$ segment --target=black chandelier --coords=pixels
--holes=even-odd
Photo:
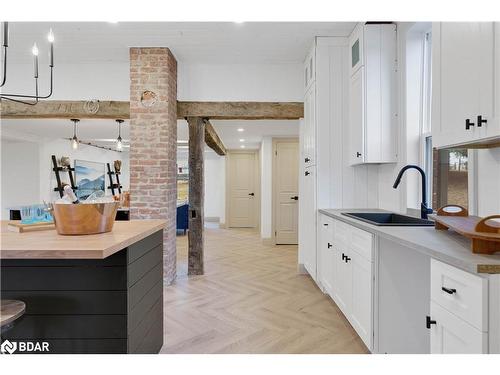
[[[40,95],[38,85],[38,59],[39,49],[35,42],[32,48],[34,72],[33,74],[35,82],[35,91],[34,95],[0,93],[0,100],[6,100],[29,105],[36,105],[39,100],[49,98],[53,92],[53,79],[54,57],[54,35],[51,28],[47,38],[50,44],[49,55],[50,81],[50,87],[47,95]],[[0,80],[0,88],[5,85],[7,78],[7,54],[9,42],[9,26],[8,22],[3,22],[3,44],[2,42],[3,57],[2,76]]]

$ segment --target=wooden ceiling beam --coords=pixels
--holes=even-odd
[[[257,120],[261,119],[276,120],[285,120],[298,119],[304,116],[303,102],[200,102],[178,101],[177,108],[177,118],[182,119],[188,117],[198,117],[225,120]],[[0,117],[6,119],[69,119],[73,118],[86,119],[130,119],[130,106],[128,101],[99,101],[99,110],[95,113],[89,112],[86,108],[87,101],[68,101],[50,100],[40,101],[37,105],[31,106],[4,100],[0,102]]]
[[[177,114],[178,118],[195,117],[203,117],[212,119],[227,120],[260,120],[264,119],[275,120],[289,120],[302,118],[304,115],[304,107],[302,102],[196,102],[178,101],[177,110]]]
[[[48,100],[41,101],[35,105],[31,106],[6,100],[0,101],[0,117],[4,119],[69,119],[73,118],[84,119],[128,119],[130,116],[130,105],[128,101],[99,101],[99,106],[96,113],[91,113],[86,108],[87,101],[82,100],[78,101],[70,101]]]
[[[208,119],[205,119],[205,141],[206,145],[216,152],[218,155],[222,156],[226,155],[227,151],[222,141],[218,135],[216,131]]]

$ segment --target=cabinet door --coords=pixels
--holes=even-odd
[[[372,340],[373,336],[372,331],[372,282],[373,278],[372,273],[372,263],[353,251],[349,263],[352,263],[352,303],[350,319],[351,324],[365,344],[370,350],[372,347]]]
[[[345,256],[348,256],[347,252],[340,247],[336,247],[334,243],[334,262],[335,284],[333,292],[333,298],[337,305],[348,319],[349,315],[350,317],[352,301],[352,262],[345,262]]]
[[[430,341],[432,354],[476,354],[487,353],[487,334],[478,330],[469,324],[454,315],[433,301],[431,301],[431,317],[436,323],[431,326]]]
[[[334,280],[334,261],[333,240],[334,220],[326,215],[320,215],[319,228],[318,257],[318,279],[325,292],[331,296],[333,296]]]
[[[363,163],[364,159],[364,143],[363,139],[364,135],[365,114],[364,79],[364,67],[362,67],[351,77],[350,86],[350,109],[349,116],[350,162],[352,164],[356,164]]]
[[[462,23],[450,22],[444,22],[433,25],[433,93],[435,110],[433,117],[433,143],[438,147],[474,141],[481,138],[486,124],[481,129],[477,125],[477,116],[481,115],[488,120],[492,120],[493,102],[493,23],[477,22],[466,22]],[[468,118],[473,125],[467,129],[465,123]]]
[[[485,129],[486,133],[485,137],[496,137],[500,136],[500,22],[494,22],[494,35],[495,44],[494,51],[495,49],[494,66],[495,85],[494,90],[494,114],[493,119],[489,121],[488,125]]]
[[[301,196],[299,210],[300,208],[299,215],[303,217],[303,224],[299,230],[299,236],[301,257],[304,261],[304,266],[308,272],[315,281],[317,280],[317,261],[316,238],[316,189],[315,184],[316,178],[315,171],[315,167],[308,167],[303,170],[303,193],[299,195]]]
[[[315,84],[312,84],[308,91],[306,93],[304,101],[304,118],[305,122],[304,133],[304,164],[306,167],[311,165],[315,165],[315,156],[316,134],[316,113],[315,109],[316,103],[316,95]]]

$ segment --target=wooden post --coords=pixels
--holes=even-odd
[[[188,244],[188,275],[202,275],[204,272],[204,261],[203,257],[204,241],[204,157],[205,135],[205,122],[203,118],[199,117],[187,117],[189,132],[189,221]]]

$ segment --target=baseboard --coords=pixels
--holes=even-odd
[[[220,218],[218,217],[206,217],[205,216],[204,221],[209,222],[214,222],[218,223],[220,222]]]
[[[227,229],[228,228],[226,223],[219,223],[219,228],[223,229]]]
[[[304,265],[299,263],[297,267],[297,272],[300,274],[309,274],[306,269]]]
[[[262,244],[267,246],[271,246],[275,245],[274,239],[272,238],[261,238],[262,242]]]

